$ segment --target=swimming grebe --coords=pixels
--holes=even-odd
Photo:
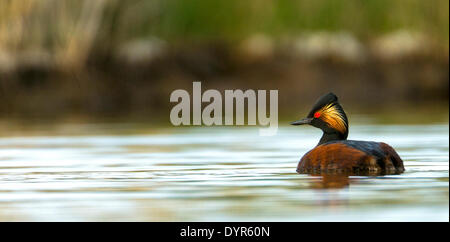
[[[312,174],[324,173],[349,172],[359,174],[399,174],[404,172],[403,161],[392,147],[382,142],[347,140],[349,126],[347,117],[342,107],[338,102],[337,96],[333,93],[329,93],[320,97],[306,118],[290,123],[293,125],[299,125],[308,124],[321,129],[323,131],[323,135],[317,146],[303,156],[300,161],[297,168],[297,173],[314,173]]]

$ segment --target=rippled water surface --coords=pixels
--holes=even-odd
[[[7,221],[353,221],[448,221],[449,217],[449,131],[448,124],[422,125],[352,125],[349,139],[383,141],[393,146],[404,160],[406,170],[405,174],[374,177],[362,176],[338,177],[299,175],[295,171],[298,160],[306,152],[317,144],[321,134],[319,130],[307,127],[280,127],[276,136],[260,138],[257,128],[231,127],[198,127],[153,129],[139,127],[140,132],[126,132],[137,128],[128,124],[102,125],[76,125],[63,128],[67,130],[80,130],[79,134],[64,134],[64,130],[28,134],[23,132],[0,137],[0,221]]]

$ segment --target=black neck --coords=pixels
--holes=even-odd
[[[335,132],[331,133],[327,133],[323,132],[323,134],[318,144],[319,145],[320,145],[327,142],[331,141],[340,140],[346,140],[346,136],[345,138],[341,133]]]

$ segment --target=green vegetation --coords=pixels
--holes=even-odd
[[[444,0],[425,1],[419,0],[398,1],[382,0],[354,0],[342,1],[332,0],[310,1],[305,0],[297,1],[282,0],[272,1],[249,1],[223,0],[211,1],[205,0],[183,1],[157,1],[161,11],[154,11],[149,21],[140,26],[144,21],[135,21],[141,32],[136,34],[152,34],[176,40],[181,37],[238,38],[257,32],[267,33],[274,36],[298,34],[304,31],[334,31],[345,30],[364,38],[399,29],[409,29],[427,33],[439,38],[444,42],[448,41],[449,29],[448,13],[449,2]],[[145,16],[144,12],[150,12],[155,5],[153,1],[152,3],[142,4],[140,15]]]
[[[349,31],[362,39],[400,29],[405,29],[422,32],[433,36],[443,43],[447,43],[449,34],[449,1],[445,0],[424,1],[420,0],[351,0],[341,1],[333,0],[301,1],[277,0],[250,0],[246,1],[232,0],[192,0],[184,1],[172,0],[130,1],[106,0],[91,1],[63,0],[5,0],[0,2],[0,48],[13,47],[30,47],[37,46],[54,49],[66,45],[75,45],[81,48],[93,41],[98,46],[133,39],[155,36],[172,41],[184,41],[188,39],[215,39],[228,40],[239,39],[254,33],[264,33],[274,36],[296,35],[305,31]]]

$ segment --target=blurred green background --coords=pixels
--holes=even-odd
[[[193,81],[202,81],[202,89],[279,89],[279,109],[281,120],[302,117],[318,96],[330,91],[338,95],[347,111],[356,114],[377,114],[381,121],[419,122],[437,120],[448,120],[449,0],[348,0],[344,1],[330,0],[307,1],[263,0],[236,1],[232,0],[195,0],[185,1],[163,0],[131,0],[127,1],[109,0],[1,0],[0,8],[0,118],[7,120],[145,120],[169,124],[170,101],[169,96],[173,90],[181,88],[191,91]]]

